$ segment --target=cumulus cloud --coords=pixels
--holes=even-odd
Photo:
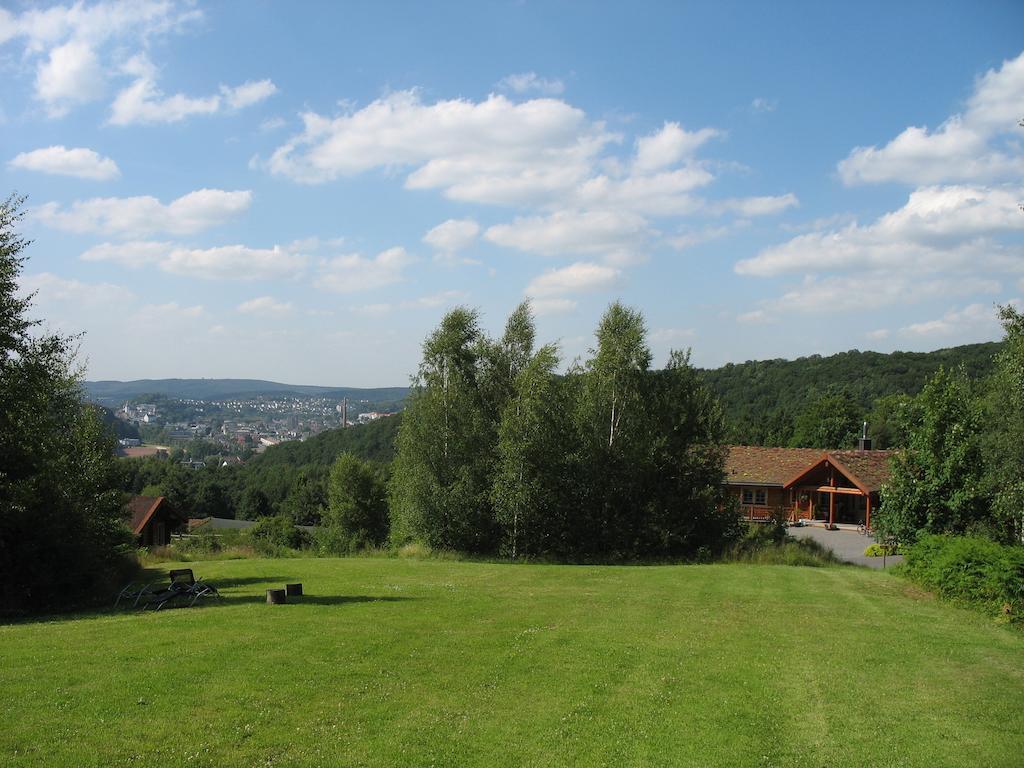
[[[269,296],[262,296],[244,302],[236,307],[237,312],[245,314],[275,314],[279,315],[289,313],[293,308],[291,303],[279,301]]]
[[[994,336],[1000,327],[998,314],[994,304],[973,303],[960,309],[952,309],[939,318],[910,324],[900,329],[901,335],[917,337],[947,337],[957,334],[967,333],[972,334],[979,330],[989,330]]]
[[[205,317],[207,313],[202,305],[183,306],[177,302],[169,302],[161,304],[153,304],[145,305],[129,316],[128,321],[129,326],[136,326],[162,328],[185,321],[194,321]]]
[[[119,49],[125,45],[144,45],[153,37],[183,30],[203,15],[190,3],[171,0],[139,0],[135,2],[102,2],[87,4],[82,2],[46,7],[31,7],[19,14],[0,10],[0,42],[17,39],[23,43],[25,58],[36,63],[35,95],[52,118],[62,116],[76,106],[96,100],[104,95],[107,81],[114,70],[106,49]]]
[[[324,261],[320,266],[320,272],[316,282],[317,287],[339,293],[350,293],[370,290],[399,282],[403,279],[404,270],[418,260],[400,247],[393,247],[380,253],[373,257],[365,257],[359,254],[341,255]]]
[[[239,86],[233,87],[221,86],[221,93],[228,108],[234,110],[239,110],[258,103],[275,94],[278,89],[270,79],[264,79],[257,81],[249,81]]]
[[[701,146],[711,139],[720,135],[720,131],[710,128],[705,128],[692,132],[686,131],[676,122],[666,122],[661,130],[651,135],[637,139],[634,167],[641,172],[648,173],[669,167],[692,155]]]
[[[468,295],[465,292],[456,290],[448,290],[433,294],[422,296],[412,300],[403,303],[403,307],[410,308],[436,308],[440,307],[451,306],[467,299]]]
[[[881,269],[929,272],[945,269],[976,270],[980,268],[1015,271],[1024,270],[1024,249],[992,241],[995,235],[1024,231],[1024,219],[1017,208],[1017,202],[1024,190],[965,186],[924,187],[912,193],[903,207],[865,226],[854,223],[838,230],[814,232],[798,236],[785,243],[764,250],[754,257],[740,261],[735,268],[738,274],[764,276],[796,272]]]
[[[438,251],[445,254],[454,254],[467,248],[475,242],[480,231],[479,223],[471,219],[449,219],[434,227],[424,235],[423,241]]]
[[[80,233],[97,233],[109,235],[136,236],[162,232],[179,235],[196,233],[221,224],[246,211],[251,203],[252,195],[250,191],[227,191],[215,189],[201,189],[182,196],[166,204],[151,196],[143,196],[124,198],[95,198],[75,202],[64,210],[55,202],[46,203],[33,211],[33,215],[41,222],[53,228]]]
[[[982,294],[997,295],[1002,287],[999,281],[984,278],[970,277],[953,278],[939,277],[923,280],[911,274],[876,274],[862,275],[831,275],[823,277],[807,276],[797,285],[785,291],[780,297],[763,301],[760,307],[739,318],[749,322],[762,321],[790,314],[825,314],[849,312],[867,312],[890,306],[903,305],[944,298]]]
[[[61,117],[68,113],[72,107],[93,101],[102,96],[105,88],[105,77],[94,50],[85,43],[75,41],[53,48],[46,60],[39,65],[35,82],[37,98],[45,104],[48,114],[52,117]]]
[[[255,104],[275,94],[278,88],[269,80],[250,81],[236,87],[221,86],[218,93],[200,97],[190,97],[180,93],[169,96],[164,95],[157,85],[155,69],[145,56],[139,55],[125,65],[125,72],[138,76],[133,82],[118,93],[111,107],[110,124],[122,126],[136,124],[171,123],[180,122],[194,115],[210,115],[227,110],[238,110]]]
[[[533,279],[527,288],[526,293],[531,296],[544,297],[557,296],[568,293],[601,291],[614,287],[619,284],[621,277],[621,270],[609,266],[586,262],[578,262],[563,268],[550,270]]]
[[[175,248],[174,243],[150,241],[129,241],[118,243],[103,243],[92,247],[81,254],[80,258],[85,261],[91,261],[98,262],[103,261],[116,263],[133,269],[148,265],[158,264]]]
[[[44,303],[65,302],[92,307],[110,306],[132,300],[135,296],[131,291],[121,286],[108,283],[90,283],[62,277],[48,272],[22,276],[19,282],[19,290],[24,294],[36,293],[36,300]]]
[[[537,298],[531,300],[531,308],[536,316],[547,316],[571,314],[577,309],[577,301],[567,298],[550,298]]]
[[[497,84],[499,89],[513,92],[517,94],[536,93],[548,96],[561,95],[566,88],[561,80],[544,78],[531,71],[529,72],[510,75],[504,78]]]
[[[799,206],[799,199],[792,192],[777,196],[757,196],[742,198],[731,198],[716,204],[719,211],[729,211],[745,217],[750,217],[776,215],[790,208]]]
[[[1024,170],[1024,156],[1013,134],[1020,130],[1017,126],[1024,97],[1024,53],[979,77],[963,112],[951,116],[935,130],[917,126],[910,126],[883,147],[857,147],[838,166],[839,177],[848,185],[883,182],[899,182],[917,185],[925,185],[954,182],[987,182],[1020,178]]]
[[[616,255],[636,253],[644,249],[651,234],[645,219],[631,212],[608,211],[558,211],[548,216],[516,218],[512,223],[492,226],[485,232],[485,239],[499,245],[548,256],[589,254]]]
[[[409,169],[405,184],[409,189],[438,189],[451,199],[479,202],[513,204],[542,200],[567,192],[586,177],[597,154],[614,138],[600,123],[589,122],[582,111],[556,99],[537,99],[516,103],[501,95],[492,95],[480,103],[458,98],[425,104],[417,91],[400,91],[332,119],[312,113],[303,114],[304,131],[277,149],[266,163],[272,173],[306,183],[318,183],[362,173],[375,168]]]
[[[113,179],[121,174],[114,160],[100,155],[91,149],[83,148],[68,149],[61,144],[21,153],[15,156],[8,164],[13,168],[101,181]]]
[[[244,245],[229,245],[203,249],[175,248],[159,263],[160,269],[173,274],[215,280],[269,280],[293,278],[302,272],[308,262],[306,255],[291,252],[279,246],[267,249],[252,248]]]

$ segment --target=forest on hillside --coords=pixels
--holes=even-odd
[[[894,352],[889,354],[855,350],[828,356],[817,355],[790,360],[777,359],[739,363],[701,371],[706,383],[719,397],[724,415],[727,441],[734,444],[784,446],[805,443],[798,431],[801,415],[805,420],[815,411],[843,411],[847,421],[857,423],[868,420],[871,433],[883,440],[877,447],[890,447],[892,438],[886,432],[886,413],[895,396],[916,396],[941,367],[949,370],[963,368],[970,379],[981,380],[994,370],[994,357],[1001,348],[1001,342],[989,342],[942,349],[930,352]],[[806,447],[853,447],[848,438],[841,444]]]

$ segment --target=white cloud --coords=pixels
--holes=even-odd
[[[449,290],[433,294],[420,297],[403,303],[402,307],[409,308],[436,308],[446,306],[451,306],[455,304],[466,300],[468,296],[465,292],[456,290]]]
[[[257,81],[249,81],[239,86],[233,88],[221,85],[221,92],[229,109],[238,110],[256,104],[277,93],[277,88],[269,78]]]
[[[883,147],[857,147],[838,166],[839,175],[845,184],[900,182],[918,185],[965,181],[982,182],[1016,179],[1024,172],[1024,154],[1014,136],[1024,97],[1024,52],[1016,58],[1007,61],[997,70],[991,70],[978,80],[963,113],[952,115],[933,132],[924,127],[909,127]]]
[[[80,259],[87,261],[108,261],[120,264],[134,269],[146,265],[159,264],[174,248],[174,244],[166,242],[144,241],[129,241],[121,243],[103,243],[92,247],[81,254]]]
[[[794,314],[822,314],[871,311],[890,306],[896,306],[949,297],[999,293],[1002,287],[998,281],[974,277],[940,277],[924,280],[913,274],[874,273],[865,275],[813,277],[805,277],[800,284],[784,292],[780,297],[761,302],[761,307],[746,315],[747,321],[763,320]]]
[[[89,283],[63,277],[45,272],[29,275],[24,275],[19,282],[19,289],[23,294],[36,293],[37,300],[44,303],[67,302],[90,307],[102,307],[129,301],[134,298],[134,294],[126,288],[108,283]]]
[[[778,196],[759,196],[727,199],[716,204],[717,210],[733,212],[745,217],[776,215],[790,208],[799,206],[799,201],[795,194],[789,193]]]
[[[305,255],[291,252],[279,246],[268,249],[258,249],[240,245],[228,245],[204,249],[175,248],[160,263],[160,268],[169,273],[205,279],[249,280],[272,280],[293,278],[302,272],[309,260]]]
[[[621,270],[608,266],[585,262],[578,262],[563,268],[550,270],[532,280],[526,290],[527,295],[542,297],[556,296],[567,293],[600,291],[609,289],[619,284],[621,276]]]
[[[122,71],[137,78],[118,93],[111,107],[110,123],[116,125],[167,123],[180,122],[194,115],[210,115],[225,111],[236,111],[260,102],[277,92],[276,86],[268,79],[247,82],[237,87],[221,86],[218,93],[200,97],[190,97],[180,93],[166,97],[156,84],[156,69],[144,54],[129,59]]]
[[[201,189],[182,196],[165,205],[152,196],[121,198],[95,198],[75,202],[65,211],[55,202],[45,204],[34,211],[34,216],[49,227],[80,233],[92,232],[104,234],[134,236],[163,232],[179,235],[196,233],[224,223],[247,210],[251,203],[252,195],[251,191],[227,191],[215,189]]]
[[[538,298],[531,300],[531,308],[536,316],[548,316],[570,314],[576,311],[578,305],[576,301],[568,298]]]
[[[521,94],[533,92],[549,96],[559,95],[564,92],[565,87],[562,80],[542,78],[533,71],[529,72],[510,75],[504,78],[497,84],[499,89]]]
[[[20,153],[9,162],[10,167],[56,175],[62,175],[101,181],[118,177],[120,172],[114,160],[101,156],[93,150],[85,148],[67,148],[62,145],[55,145],[46,148]]]
[[[925,337],[947,337],[956,333],[971,332],[981,329],[989,329],[994,335],[998,330],[1000,326],[998,315],[995,306],[991,304],[974,303],[966,306],[959,310],[953,309],[944,314],[941,318],[910,324],[900,329],[901,334],[908,336]]]
[[[51,116],[57,117],[67,113],[71,108],[101,98],[105,91],[105,82],[113,72],[106,50],[119,57],[125,45],[146,45],[152,37],[183,30],[203,15],[190,3],[171,0],[137,0],[133,2],[100,2],[89,4],[83,2],[39,8],[30,8],[17,15],[4,11],[0,15],[0,43],[9,40],[20,40],[24,46],[23,56],[36,65],[35,95]]]
[[[720,131],[710,128],[705,128],[689,133],[677,123],[667,121],[661,130],[651,135],[639,138],[636,142],[636,155],[633,166],[638,172],[647,173],[662,170],[678,163],[685,158],[692,156],[695,151],[710,139],[720,135]]]
[[[259,126],[259,131],[265,133],[272,132],[284,127],[287,125],[287,121],[279,116],[268,118],[262,121]]]
[[[400,247],[395,247],[384,251],[371,258],[356,254],[341,255],[325,261],[321,264],[319,277],[316,281],[317,287],[339,293],[349,293],[370,290],[402,281],[404,270],[418,260]]]
[[[646,220],[636,214],[608,210],[604,211],[559,211],[544,217],[517,218],[512,223],[492,226],[485,233],[485,238],[496,244],[528,252],[551,256],[589,254],[602,254],[616,256],[640,253],[644,250],[651,235]]]
[[[684,250],[708,242],[720,239],[732,233],[737,227],[721,226],[717,227],[706,227],[702,229],[685,231],[666,240],[676,250]]]
[[[650,332],[649,337],[652,343],[666,344],[667,345],[686,342],[692,340],[696,335],[695,329],[690,328],[660,328]]]
[[[580,205],[590,208],[610,208],[644,215],[661,216],[682,216],[696,213],[705,207],[705,201],[688,193],[713,181],[713,175],[704,168],[692,166],[665,171],[649,175],[632,175],[617,179],[602,175],[587,180],[575,191],[575,199]]]
[[[774,112],[778,105],[778,101],[773,99],[768,99],[761,97],[757,97],[751,101],[751,109],[755,112]]]
[[[62,117],[74,106],[96,100],[104,93],[104,74],[94,51],[87,43],[74,41],[52,49],[47,60],[39,65],[36,78],[36,97],[46,105],[47,113],[52,117]]]
[[[194,321],[204,318],[207,313],[202,305],[183,306],[176,302],[170,302],[162,304],[152,304],[143,306],[127,318],[128,327],[162,328],[186,321]]]
[[[480,231],[479,223],[471,219],[449,219],[427,232],[422,239],[426,243],[442,253],[453,254],[465,249],[475,242]]]
[[[293,308],[292,303],[282,302],[277,300],[269,296],[262,296],[246,301],[236,307],[237,312],[245,314],[275,314],[279,315],[289,313]]]
[[[867,338],[874,340],[884,340],[890,336],[890,331],[887,329],[877,329],[872,331],[871,331],[866,334]]]
[[[808,233],[762,251],[755,257],[740,261],[736,266],[737,274],[767,276],[793,272],[809,271],[893,269],[932,272],[948,269],[975,271],[981,268],[1009,271],[1024,270],[1024,250],[1019,246],[1006,246],[994,241],[994,237],[1005,233],[1024,232],[1024,218],[1016,207],[1024,190],[999,188],[952,186],[922,188],[912,193],[903,207],[881,217],[870,225],[862,226],[855,223],[838,230]]]
[[[606,132],[602,124],[589,122],[582,111],[556,99],[536,99],[517,104],[498,94],[479,102],[457,99],[425,104],[417,91],[401,91],[375,101],[365,107],[333,119],[310,113],[303,114],[304,130],[276,150],[266,164],[270,171],[306,183],[318,183],[362,173],[375,168],[412,169],[405,182],[408,189],[438,189],[451,199],[476,202],[510,204],[536,202],[566,194],[587,177],[595,157],[615,137]]]

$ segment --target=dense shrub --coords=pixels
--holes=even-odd
[[[750,523],[747,529],[723,558],[727,562],[737,562],[771,565],[819,566],[840,562],[830,550],[812,539],[799,540],[789,536],[784,525],[776,522]]]
[[[999,544],[987,539],[976,537],[941,535],[923,536],[906,550],[906,559],[901,572],[920,585],[937,593],[943,597],[981,608],[987,612],[1005,617],[1012,621],[1020,621],[1024,612],[1024,547]]]
[[[270,556],[278,556],[282,554],[282,550],[307,548],[310,543],[309,537],[306,532],[296,526],[289,517],[283,515],[261,518],[252,528],[246,531],[247,536],[256,550],[261,553]]]

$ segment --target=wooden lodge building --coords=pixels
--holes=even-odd
[[[781,511],[791,522],[802,520],[820,520],[830,524],[870,524],[872,511],[879,507],[881,486],[889,479],[890,451],[870,450],[870,441],[865,439],[858,450],[797,449],[753,446],[730,446],[726,466],[726,485],[736,496],[743,516],[750,520],[766,520]]]
[[[139,546],[166,546],[170,541],[170,533],[181,525],[181,521],[171,509],[165,497],[132,496],[127,505],[127,510],[129,517],[129,524]]]

